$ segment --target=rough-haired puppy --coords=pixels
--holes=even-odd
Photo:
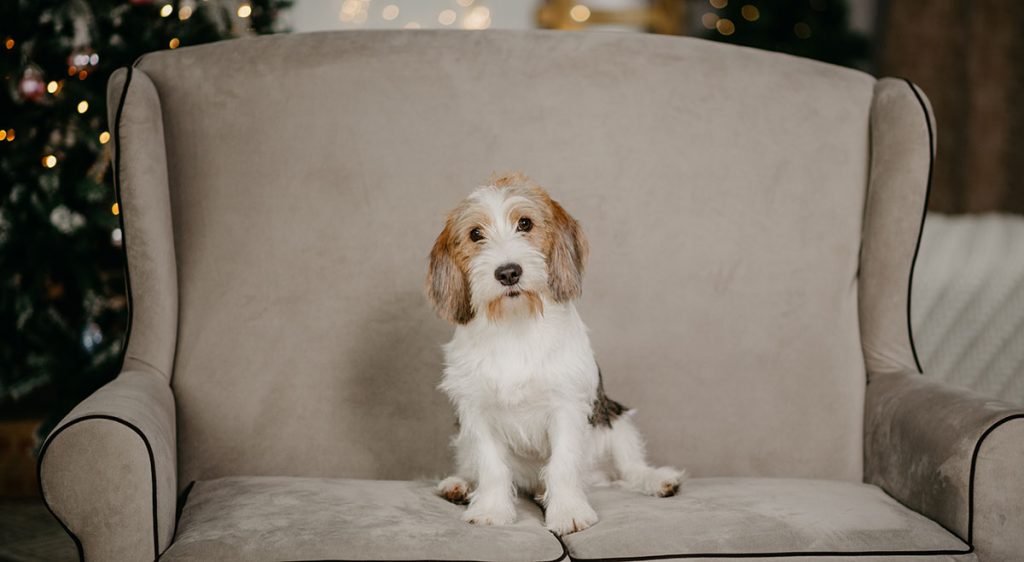
[[[536,495],[545,507],[546,528],[560,535],[588,528],[599,519],[585,496],[586,484],[614,481],[631,490],[655,496],[674,496],[686,473],[670,467],[655,468],[646,464],[643,440],[629,417],[633,413],[604,394],[601,376],[584,325],[573,303],[580,296],[588,246],[580,225],[540,187],[518,173],[493,178],[489,185],[477,189],[451,212],[431,251],[427,292],[438,314],[457,325],[452,341],[444,347],[446,366],[441,387],[456,407],[460,431],[453,441],[458,472],[439,483],[438,492],[452,502],[470,504],[462,519],[472,524],[509,525],[517,518],[513,502],[516,489]]]

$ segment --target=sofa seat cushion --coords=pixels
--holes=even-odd
[[[435,495],[432,484],[423,482],[277,477],[231,477],[195,483],[184,504],[174,540],[160,560],[337,560],[516,560],[549,561],[565,559],[565,550],[558,540],[544,528],[540,508],[527,500],[518,500],[518,521],[510,526],[486,528],[470,525],[460,519],[465,508],[452,504]]]
[[[858,561],[898,559],[905,562],[909,560],[976,560],[968,545],[936,523],[896,502],[875,485],[838,481],[763,478],[703,478],[688,480],[674,498],[650,498],[613,487],[591,490],[590,499],[601,520],[591,528],[563,538],[573,560],[684,558],[772,558],[781,557],[846,558],[843,554],[855,556]]]

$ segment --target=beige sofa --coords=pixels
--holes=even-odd
[[[702,559],[1013,560],[1024,551],[1024,410],[938,384],[919,371],[908,323],[908,303],[934,148],[934,125],[925,96],[913,84],[792,57],[696,40],[608,33],[402,31],[329,33],[245,39],[148,55],[110,79],[109,106],[130,284],[131,323],[122,374],[78,406],[46,440],[39,465],[44,498],[87,560],[275,560],[320,559],[553,560]],[[480,528],[459,521],[462,508],[434,496],[431,482],[449,469],[452,410],[438,390],[441,350],[452,329],[433,315],[422,293],[427,254],[447,209],[496,170],[519,169],[537,178],[580,220],[591,239],[592,255],[581,304],[610,395],[635,408],[654,463],[686,466],[694,476],[673,499],[656,499],[601,487],[589,492],[600,522],[560,540],[543,529],[541,509],[524,497],[515,526]]]

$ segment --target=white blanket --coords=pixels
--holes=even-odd
[[[931,213],[927,218],[913,282],[911,317],[917,352],[926,374],[988,395],[1024,405],[1024,217],[1007,215],[981,215],[947,216]]]

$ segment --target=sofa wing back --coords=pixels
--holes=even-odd
[[[859,320],[858,273],[869,173],[874,78],[855,71],[791,57],[690,39],[595,33],[334,32],[257,38],[149,54],[111,84],[115,90],[128,85],[122,121],[160,112],[163,131],[146,142],[165,143],[166,182],[122,182],[136,330],[149,326],[166,337],[132,335],[129,355],[156,364],[169,375],[177,403],[180,482],[234,474],[288,474],[394,478],[441,475],[449,466],[448,436],[455,430],[450,408],[439,391],[441,348],[452,328],[433,316],[422,293],[427,255],[447,210],[494,171],[521,170],[547,187],[582,223],[593,248],[581,305],[610,396],[634,408],[656,462],[683,465],[700,475],[777,475],[861,479],[865,368]],[[120,138],[121,177],[159,173],[148,153],[128,150],[136,138]]]

